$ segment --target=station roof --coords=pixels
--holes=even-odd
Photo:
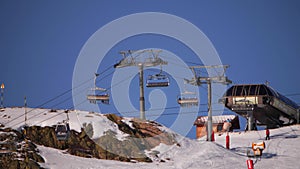
[[[240,129],[239,118],[237,115],[221,115],[219,116],[212,116],[212,123],[215,124],[222,124],[226,121],[229,120],[231,124],[232,124],[231,129]],[[207,124],[208,116],[198,116],[194,123],[194,125],[199,126],[205,126]]]
[[[236,115],[222,115],[220,116],[212,116],[212,123],[215,124],[223,123],[228,120],[231,121],[237,117]],[[208,117],[209,116],[198,116],[194,123],[194,125],[200,124],[204,124],[207,123]]]
[[[227,91],[226,90],[225,97],[236,96],[272,96],[276,97],[288,105],[296,109],[300,108],[299,107],[296,103],[291,100],[278,92],[269,86],[264,84],[237,84],[239,85],[235,85],[231,86]]]

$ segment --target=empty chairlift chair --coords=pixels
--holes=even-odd
[[[96,84],[96,78],[100,75],[96,73],[95,72],[94,84],[94,88],[90,89],[87,95],[87,99],[88,101],[89,99],[90,103],[94,103],[95,104],[101,102],[105,104],[109,104],[109,94],[105,91],[107,91],[106,89],[97,87]]]
[[[160,74],[150,75],[148,76],[146,84],[146,87],[168,87],[170,83],[169,80],[169,79],[166,75],[159,73]]]
[[[189,92],[185,91],[186,92],[181,93],[180,97],[179,95],[177,99],[178,105],[179,103],[181,107],[186,107],[197,106],[198,104],[198,99],[196,95],[197,94],[193,92]]]
[[[90,103],[94,103],[95,104],[99,102],[101,102],[105,104],[109,104],[109,95],[110,94],[106,93],[106,89],[99,88],[95,87],[97,88],[93,88],[89,91],[89,95],[88,93],[87,98],[90,102]]]

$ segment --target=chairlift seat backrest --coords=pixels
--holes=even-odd
[[[146,87],[165,87],[169,86],[169,79],[166,75],[160,74],[156,74],[154,75],[149,75],[146,83]]]
[[[92,89],[91,89],[88,95],[87,94],[87,99],[91,102],[89,103],[93,103],[95,104],[101,102],[107,104],[109,104],[109,95],[110,94],[106,93],[106,89],[98,88],[97,87]]]
[[[101,102],[107,104],[109,104],[109,94],[105,91],[107,91],[106,89],[102,88],[96,86],[96,78],[100,75],[96,73],[95,72],[94,84],[94,88],[91,89],[87,95],[87,100],[91,101],[90,102],[90,103],[94,103],[95,104]]]
[[[180,97],[179,95],[177,101],[180,106],[183,107],[197,106],[198,104],[198,98],[196,97],[196,93],[190,92],[183,92],[185,93],[181,93]]]

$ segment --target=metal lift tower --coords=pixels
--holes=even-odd
[[[159,57],[159,53],[163,50],[159,50],[145,49],[146,50],[141,50],[135,51],[131,50],[118,52],[124,57],[121,61],[114,65],[114,68],[121,68],[131,66],[135,66],[139,68],[139,79],[140,97],[139,102],[140,100],[140,119],[145,120],[145,108],[144,89],[144,68],[147,67],[153,67],[161,65],[167,65],[167,62],[163,60]],[[138,57],[142,55],[148,56],[143,60]]]
[[[207,139],[208,141],[212,141],[212,99],[212,93],[211,84],[214,83],[220,83],[226,85],[232,83],[232,81],[228,79],[225,75],[225,72],[229,65],[213,65],[211,66],[191,66],[190,68],[192,71],[194,75],[194,76],[191,80],[185,79],[186,82],[192,85],[199,86],[203,84],[207,84],[208,90],[208,113],[207,132]],[[216,75],[211,77],[209,76],[204,76],[200,75],[200,73],[202,69],[206,69],[208,72],[208,69],[215,69]],[[221,71],[217,71],[216,69],[220,70],[221,68]],[[199,71],[196,70],[201,70]]]

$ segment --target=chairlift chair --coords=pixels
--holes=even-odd
[[[150,75],[148,77],[146,83],[146,87],[165,87],[169,86],[170,82],[169,84],[169,79],[166,75],[159,73],[160,74]]]
[[[91,101],[90,102],[90,103],[94,103],[95,104],[101,102],[105,104],[109,104],[109,94],[105,91],[107,91],[106,89],[97,87],[96,84],[96,78],[100,75],[96,73],[95,72],[94,84],[94,88],[91,89],[87,95],[87,100]]]
[[[89,103],[93,103],[95,104],[99,102],[101,102],[105,104],[109,104],[109,95],[110,94],[106,93],[106,89],[99,88],[95,87],[97,88],[93,88],[89,91],[91,92],[87,95],[87,99],[91,102]]]
[[[64,141],[68,139],[70,131],[69,123],[67,122],[63,122],[65,123],[58,123],[55,128],[55,132],[56,134],[57,140],[62,141]]]
[[[179,95],[177,99],[178,105],[179,103],[181,107],[186,107],[197,106],[198,104],[198,99],[196,95],[197,94],[193,92],[189,92],[185,91],[186,92],[181,93],[180,97]]]

